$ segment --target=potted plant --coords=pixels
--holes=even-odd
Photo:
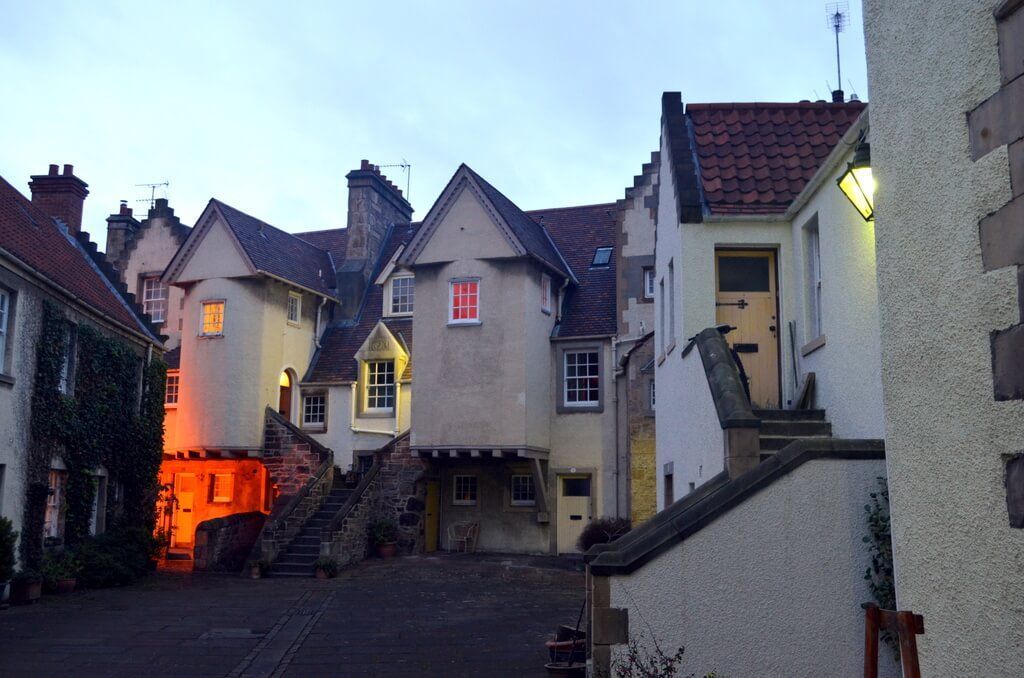
[[[250,579],[259,579],[263,577],[269,569],[269,563],[263,560],[251,560],[247,563]]]
[[[338,572],[338,566],[337,562],[334,558],[327,556],[322,556],[315,561],[316,575],[317,579],[327,579],[334,578]]]
[[[42,594],[42,578],[40,574],[34,570],[28,569],[23,569],[16,573],[13,578],[11,584],[11,602],[15,604],[29,604],[34,602],[40,598]]]
[[[50,593],[65,594],[73,592],[77,583],[77,578],[80,568],[77,562],[69,552],[58,554],[48,553],[44,559],[41,573],[45,592]]]
[[[13,522],[6,518],[0,517],[0,607],[5,605],[9,595],[9,584],[14,572],[15,560],[15,546],[18,534],[13,528]]]
[[[382,558],[390,558],[395,556],[397,549],[397,526],[391,519],[380,519],[371,524],[371,536],[377,552],[378,556]]]

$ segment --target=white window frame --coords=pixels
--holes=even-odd
[[[530,474],[515,474],[511,476],[509,488],[510,494],[510,505],[518,507],[536,506],[536,486],[534,481],[534,477]],[[525,480],[529,485],[531,499],[516,499],[517,480]]]
[[[552,310],[552,279],[550,275],[546,274],[541,274],[541,311],[547,314],[550,314]]]
[[[594,256],[592,260],[591,267],[603,268],[611,265],[614,254],[614,246],[600,246],[595,249]],[[608,260],[603,263],[598,263],[598,255],[603,252],[608,252]]]
[[[166,377],[165,392],[165,407],[177,407],[179,399],[180,389],[180,373],[175,372],[173,373],[168,373]],[[172,379],[173,381],[173,391],[172,388]]]
[[[388,281],[385,297],[385,315],[389,317],[403,317],[412,316],[415,310],[415,276],[403,274],[394,276]],[[397,288],[405,285],[407,280],[411,285],[406,296],[407,300],[403,303],[409,306],[408,310],[395,310]],[[399,285],[395,285],[400,281],[404,281]]]
[[[363,398],[364,412],[371,413],[389,413],[394,411],[395,400],[397,395],[397,384],[396,365],[393,359],[387,360],[373,360],[365,361],[364,373],[365,377],[365,384],[363,390]],[[371,383],[373,372],[372,366],[390,364],[391,382]],[[370,405],[371,399],[371,388],[382,388],[386,389],[390,386],[390,395],[380,396],[375,394],[372,398],[390,397],[390,406],[380,407]]]
[[[219,504],[232,503],[233,499],[234,483],[234,473],[213,473],[211,481],[212,485],[211,492],[211,503]],[[218,480],[226,477],[227,489],[227,494],[218,494]],[[225,488],[221,488],[221,493]]]
[[[807,280],[809,323],[809,335],[806,340],[811,341],[823,335],[822,310],[822,283],[820,253],[820,233],[817,223],[806,229],[807,239]]]
[[[8,332],[11,304],[11,295],[6,289],[0,289],[0,373],[4,373],[4,369],[6,364],[6,347],[8,342],[9,330]]]
[[[161,275],[151,275],[142,277],[142,296],[143,311],[150,316],[153,323],[162,324],[167,321],[167,314],[169,307],[169,286],[161,281]]]
[[[288,295],[286,316],[288,324],[295,326],[301,326],[302,296],[300,293],[290,291]]]
[[[452,485],[452,504],[456,506],[476,506],[479,498],[479,483],[477,475],[467,474],[458,474],[453,476]],[[459,499],[459,485],[462,478],[471,483],[473,499]]]
[[[601,351],[597,348],[583,348],[579,349],[568,349],[563,352],[563,362],[562,384],[563,393],[563,406],[567,408],[593,408],[601,405]],[[570,389],[570,380],[588,380],[595,377],[598,381],[596,399],[592,400],[570,400],[569,395],[571,389],[576,392],[589,391],[589,387],[578,387]],[[591,363],[589,357],[586,364],[588,368],[592,365],[598,370],[594,375],[584,375],[576,374],[569,376],[569,357],[577,355],[596,356],[596,362]],[[575,367],[579,368],[579,362]]]
[[[655,296],[655,283],[656,279],[654,267],[647,267],[642,269],[643,271],[643,300],[653,300]]]
[[[481,324],[481,302],[480,298],[481,292],[481,283],[480,278],[457,278],[449,280],[448,319],[448,325],[476,325]],[[455,318],[455,285],[473,282],[476,286],[475,303],[476,314],[476,318]]]
[[[226,317],[226,301],[222,299],[208,299],[202,301],[200,305],[200,336],[212,337],[224,335],[224,324]],[[206,331],[206,310],[208,306],[211,306],[220,304],[220,329],[216,331]]]
[[[312,429],[326,429],[328,396],[326,392],[302,393],[302,427]],[[313,412],[319,411],[319,420],[311,420],[308,415],[311,413],[311,407]],[[321,400],[319,404],[313,404],[309,402],[315,399]]]

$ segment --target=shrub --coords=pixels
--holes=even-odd
[[[397,541],[397,527],[394,521],[385,518],[373,522],[370,526],[370,534],[375,545],[391,543]]]
[[[332,578],[336,576],[338,572],[338,566],[337,561],[333,558],[324,556],[319,558],[315,562],[315,568],[324,572],[327,577]]]
[[[593,545],[608,543],[614,541],[631,530],[631,522],[625,518],[618,518],[604,517],[590,522],[583,530],[578,540],[577,545],[582,552],[588,551]]]
[[[87,588],[101,588],[128,584],[145,575],[149,570],[150,561],[159,556],[159,545],[151,533],[144,528],[119,528],[80,543],[74,550],[74,555],[80,567],[78,578],[80,586]]]
[[[70,552],[56,553],[51,552],[44,556],[41,572],[45,592],[52,592],[56,589],[57,581],[67,579],[75,579],[78,575],[80,567]]]
[[[13,522],[6,518],[0,517],[0,582],[9,581],[13,575],[15,563],[15,545],[17,540],[18,534],[13,528]]]

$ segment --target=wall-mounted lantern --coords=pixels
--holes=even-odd
[[[873,221],[875,182],[873,178],[870,160],[870,145],[862,140],[855,151],[853,161],[849,163],[846,170],[837,181],[839,188],[866,221]]]

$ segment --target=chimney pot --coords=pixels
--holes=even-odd
[[[362,159],[361,162],[360,169],[362,170],[366,170],[370,169],[370,164],[368,160],[366,159]]]
[[[59,168],[57,164],[49,164],[48,176],[58,176],[59,172]]]
[[[844,103],[845,99],[844,93],[842,89],[837,89],[832,91],[832,103]]]
[[[69,164],[64,164],[63,169],[63,175],[68,176],[73,176],[73,165]]]

